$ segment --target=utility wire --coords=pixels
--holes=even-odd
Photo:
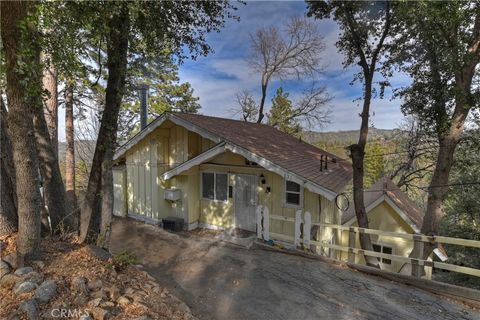
[[[480,181],[471,181],[473,182],[456,183],[440,185],[428,186],[416,186],[412,185],[410,186],[419,189],[426,190],[434,188],[453,187],[454,187],[474,186],[479,185],[480,187]],[[382,189],[373,190],[367,189],[369,190],[365,190],[362,192],[377,192],[392,191],[396,191],[400,189],[400,188],[396,189],[392,189],[384,188]],[[350,191],[346,193],[353,193],[353,191]]]

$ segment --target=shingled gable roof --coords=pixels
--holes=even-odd
[[[118,150],[114,159],[120,158],[130,148],[161,124],[167,118],[174,122],[187,123],[194,126],[193,131],[197,130],[199,134],[206,135],[217,143],[223,141],[239,147],[284,169],[304,179],[320,186],[328,190],[333,194],[339,193],[351,179],[351,166],[349,162],[307,143],[267,125],[195,114],[177,113],[166,113],[163,120],[158,118]],[[327,168],[319,169],[322,155],[324,160],[328,158]]]
[[[367,208],[375,203],[384,196],[388,199],[404,214],[408,224],[410,224],[415,231],[420,230],[423,220],[423,212],[413,201],[409,199],[407,195],[400,190],[400,189],[393,181],[386,177],[381,177],[377,182],[364,192],[364,197],[365,207]],[[354,206],[352,204],[342,217],[342,225],[353,219],[355,216]]]

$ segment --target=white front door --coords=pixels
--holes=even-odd
[[[235,223],[235,227],[254,232],[256,231],[256,218],[255,211],[257,203],[257,177],[254,175],[240,174],[236,174],[235,179],[235,194],[234,201]]]

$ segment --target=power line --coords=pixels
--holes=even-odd
[[[471,186],[480,185],[480,181],[471,181],[473,182],[456,183],[440,185],[428,186],[416,186],[412,185],[410,186],[419,189],[426,190],[434,188],[453,187],[458,187]],[[396,191],[400,189],[401,188],[396,189],[392,189],[384,188],[382,189],[373,190],[367,189],[369,190],[365,190],[362,192],[377,192],[392,191]],[[353,191],[349,191],[348,193],[353,193]]]
[[[385,153],[379,153],[375,154],[367,155],[364,156],[364,159],[367,158],[381,157],[391,155],[395,155],[400,154],[409,153],[413,150],[403,150],[405,151],[400,151]],[[439,146],[431,146],[427,147],[419,148],[415,149],[415,152],[433,150],[435,150],[439,148]],[[444,146],[456,146],[465,141],[460,141],[456,144],[444,144]]]

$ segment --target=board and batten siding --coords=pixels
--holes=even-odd
[[[415,233],[411,226],[407,224],[387,202],[383,201],[368,212],[369,228],[379,230],[398,233],[407,233],[411,234]],[[372,242],[375,243],[389,246],[393,248],[393,254],[407,257],[413,248],[413,241],[407,239],[385,236],[371,235]],[[385,264],[381,266],[383,269],[394,272],[398,272],[403,264],[401,261],[393,261],[389,266]],[[342,234],[341,244],[348,247],[348,231],[344,231]],[[364,258],[356,254],[356,263],[361,264],[365,264]],[[342,253],[341,258],[346,261],[348,257],[347,253]],[[357,233],[356,244],[356,248],[360,248],[359,238]],[[351,226],[358,226],[356,220]]]
[[[114,201],[113,214],[119,216],[127,216],[127,189],[126,191],[127,181],[126,168],[127,167],[123,166],[113,168],[113,179]]]
[[[156,220],[173,216],[183,218],[189,222],[198,220],[199,205],[198,186],[198,167],[196,175],[192,170],[165,182],[160,179],[161,174],[182,163],[196,156],[205,150],[213,146],[213,142],[168,121],[148,135],[127,152],[125,157],[126,171],[126,209],[128,213]],[[172,203],[164,199],[164,188],[172,188],[182,189],[182,200],[177,203]],[[190,182],[195,182],[194,187]]]
[[[311,212],[313,222],[320,222],[337,223],[339,220],[339,212],[334,203],[325,198],[302,187],[303,193],[303,203],[298,207],[293,207],[285,204],[285,179],[281,176],[257,166],[245,166],[245,159],[241,156],[228,151],[210,160],[208,164],[204,164],[200,165],[200,172],[224,172],[229,174],[229,184],[235,189],[235,174],[250,174],[259,177],[263,174],[266,183],[262,185],[260,177],[258,180],[257,190],[258,194],[258,204],[265,205],[270,209],[270,214],[293,218],[295,218],[295,212],[300,209]],[[234,209],[233,198],[229,198],[227,202],[221,202],[204,199],[200,199],[200,214],[199,221],[204,224],[213,225],[225,228],[234,227]],[[294,223],[286,221],[282,221],[270,219],[270,230],[271,232],[294,236]],[[331,238],[333,234],[333,230],[318,230],[317,238],[322,240]],[[271,189],[267,194],[267,188]]]

